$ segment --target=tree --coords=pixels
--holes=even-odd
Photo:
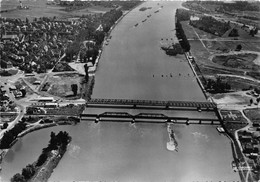
[[[26,16],[26,24],[30,23],[29,22],[28,18]]]
[[[77,84],[72,84],[71,87],[72,91],[74,94],[75,97],[77,94],[78,88]]]
[[[242,47],[239,43],[239,46],[238,44],[235,50],[235,51],[239,51],[243,48]]]
[[[254,104],[253,103],[253,99],[251,97],[250,101],[250,105]]]
[[[89,76],[88,75],[88,65],[86,63],[84,66],[86,75],[85,74],[85,79],[88,83]]]
[[[6,122],[5,122],[2,127],[2,129],[6,129],[8,127],[8,123]]]
[[[11,179],[11,182],[25,182],[26,181],[24,177],[24,176],[19,173],[15,174]]]
[[[25,97],[26,93],[26,90],[24,89],[20,89],[21,93],[22,93],[22,97]]]
[[[260,101],[260,97],[259,96],[256,100],[257,104],[258,105]]]
[[[24,177],[24,178],[28,180],[29,179],[35,174],[35,168],[32,164],[28,164],[24,169],[23,167],[22,174]]]

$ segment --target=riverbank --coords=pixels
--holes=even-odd
[[[40,155],[35,162],[31,163],[27,165],[23,168],[21,173],[16,173],[11,179],[12,182],[19,182],[24,181],[33,182],[37,181],[42,182],[47,182],[47,181],[51,175],[55,167],[56,167],[66,151],[67,151],[67,147],[71,140],[72,139],[66,131],[60,131],[57,135],[53,132],[51,133],[49,142],[47,147],[43,148],[41,153]]]
[[[15,140],[11,143],[9,149],[4,149],[0,150],[0,168],[1,170],[1,165],[3,160],[5,156],[12,147],[19,139],[28,134],[41,129],[48,128],[61,125],[72,125],[72,123],[67,121],[62,121],[64,122],[54,123],[46,124],[36,125],[27,129],[19,134]],[[0,169],[0,173],[1,175],[1,171]]]
[[[115,23],[110,29],[104,39],[102,43],[101,49],[100,49],[97,57],[93,66],[89,68],[88,72],[89,76],[88,82],[84,83],[84,87],[86,88],[82,89],[85,91],[83,95],[83,100],[84,98],[87,102],[88,101],[92,98],[91,97],[93,91],[95,80],[95,72],[97,71],[99,62],[103,51],[106,45],[107,40],[110,39],[111,39],[111,33],[118,23],[129,13],[134,9],[141,5],[142,3],[134,7],[130,10],[129,11],[125,11],[123,14]]]

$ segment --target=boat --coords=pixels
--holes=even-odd
[[[148,18],[151,17],[151,14],[147,16]]]
[[[148,19],[146,19],[141,22],[144,22]]]
[[[153,13],[158,13],[160,11],[158,10]]]
[[[135,27],[139,26],[138,25],[138,24],[139,23],[135,24]]]
[[[171,141],[167,142],[167,146],[166,146],[168,150],[173,151],[179,152],[178,151],[178,144],[176,139],[175,134],[173,130],[172,128],[171,130],[171,126],[169,123],[167,129],[169,136],[170,140]]]

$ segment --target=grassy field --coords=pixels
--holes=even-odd
[[[53,17],[55,16],[62,19],[70,18],[85,15],[83,14],[88,14],[103,13],[110,10],[112,8],[108,8],[101,6],[95,6],[75,11],[68,12],[64,11],[64,7],[62,7],[55,5],[48,5],[46,4],[47,0],[33,0],[35,1],[27,0],[22,1],[22,2],[24,6],[29,6],[29,10],[19,10],[17,9],[12,11],[1,13],[1,17],[15,18],[19,18],[23,20],[25,20],[25,18],[29,18],[27,19],[32,20],[35,18],[46,17]],[[2,0],[1,5],[1,10],[6,9],[12,9],[16,8],[19,4],[19,2],[17,1]]]
[[[47,81],[51,85],[49,90],[48,91],[49,94],[56,96],[63,97],[69,99],[73,99],[82,97],[81,96],[82,85],[81,83],[83,79],[85,79],[84,77],[74,73],[70,74],[67,74],[63,73],[65,74],[60,74],[54,75],[54,76],[49,78]],[[76,96],[69,96],[67,95],[72,95],[71,85],[73,84],[77,84],[78,86],[78,91]]]
[[[226,67],[242,69],[256,70],[260,69],[260,66],[256,65],[253,61],[257,58],[257,55],[256,54],[248,53],[244,53],[246,54],[228,55],[218,55],[214,56],[212,60],[213,62],[221,65]]]
[[[260,108],[255,108],[257,109],[246,109],[243,111],[246,116],[254,123],[259,123],[260,125]]]
[[[231,86],[232,90],[236,90],[237,91],[242,90],[249,89],[250,86],[254,87],[252,88],[260,87],[260,83],[258,83],[253,81],[240,78],[236,77],[225,77],[221,76],[221,78],[224,82],[228,82]]]

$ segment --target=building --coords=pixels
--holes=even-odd
[[[56,103],[45,103],[44,107],[47,108],[54,108],[58,107],[58,104]]]
[[[37,100],[39,102],[53,102],[56,100],[52,97],[41,97],[34,99]]]

